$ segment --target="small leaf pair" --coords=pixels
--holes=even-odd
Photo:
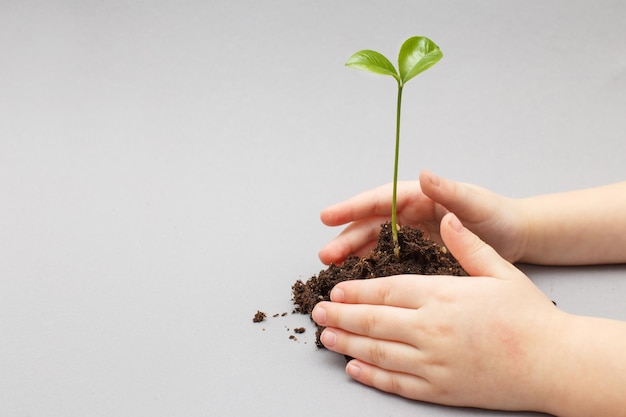
[[[364,50],[357,52],[350,57],[346,63],[347,66],[378,74],[389,75],[395,78],[401,86],[417,75],[433,66],[442,58],[443,54],[437,45],[428,38],[416,36],[408,39],[404,42],[400,50],[398,58],[398,64],[399,72],[385,56],[378,52],[371,50]]]

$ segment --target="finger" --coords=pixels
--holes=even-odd
[[[411,365],[413,369],[417,363],[420,362],[423,355],[415,346],[400,342],[376,339],[350,333],[340,329],[326,328],[321,334],[320,339],[326,348],[332,351],[353,357],[386,370],[393,371],[406,371],[407,365]]]
[[[352,280],[339,283],[331,290],[330,296],[332,301],[339,303],[352,304],[383,305],[408,309],[420,308],[428,297],[450,278],[446,276],[430,275],[399,275],[361,280]]]
[[[320,215],[322,222],[329,226],[336,226],[372,217],[381,217],[390,218],[392,209],[392,184],[387,184],[357,195],[343,202],[334,205],[323,210]],[[431,213],[432,209],[429,198],[425,197],[420,188],[419,182],[415,181],[398,182],[397,199],[397,209],[399,216],[406,208],[410,213],[405,217],[416,219]]]
[[[447,210],[455,213],[466,222],[473,223],[477,223],[485,220],[489,218],[495,209],[495,205],[501,200],[500,196],[478,187],[453,181],[438,176],[425,169],[420,175],[420,184],[424,193],[434,201],[446,209],[440,211],[443,215]]]
[[[432,386],[429,381],[417,375],[403,372],[396,372],[387,370],[356,359],[349,362],[346,366],[346,373],[351,377],[361,383],[378,389],[382,391],[399,395],[406,398],[424,401],[432,401],[433,396],[433,392]]]
[[[348,256],[353,254],[359,256],[365,255],[376,245],[380,229],[380,225],[388,219],[381,218],[375,218],[364,221],[360,221],[352,223],[322,249],[319,253],[320,260],[325,264],[333,263],[338,264],[344,261]]]
[[[451,253],[459,262],[464,269],[472,276],[485,276],[497,278],[508,278],[523,275],[520,271],[507,261],[500,256],[493,248],[484,242],[468,229],[464,227],[454,213],[447,213],[442,220],[440,229],[441,235],[446,246]]]
[[[312,318],[320,326],[342,329],[353,334],[366,336],[371,338],[398,341],[412,344],[416,343],[415,326],[411,325],[416,310],[381,305],[347,304],[332,302],[319,302],[312,311]]]
[[[331,206],[323,210],[320,215],[321,220],[325,225],[332,226],[336,226],[363,219],[372,216],[389,216],[391,212],[391,202],[392,188],[388,184],[356,195],[344,201]]]

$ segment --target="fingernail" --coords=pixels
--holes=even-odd
[[[321,342],[322,341],[323,345],[329,348],[333,347],[335,345],[337,337],[336,333],[334,331],[327,329],[325,329],[322,333],[320,337]]]
[[[326,309],[318,305],[316,306],[315,306],[312,312],[312,316],[314,320],[317,324],[323,325],[326,321]]]
[[[449,217],[448,224],[452,229],[458,233],[459,233],[463,230],[463,226],[462,224],[457,217],[453,214],[449,214]]]
[[[331,290],[330,297],[332,301],[341,303],[345,301],[345,293],[343,289],[335,287]]]
[[[361,368],[357,365],[352,362],[352,361],[347,364],[346,369],[347,374],[353,378],[358,379],[361,373]]]
[[[440,185],[440,181],[438,176],[429,171],[428,174],[431,184],[437,187]]]

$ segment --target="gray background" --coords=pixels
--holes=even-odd
[[[230,1],[0,1],[0,416],[126,416],[353,415],[364,416],[509,415],[505,413],[448,408],[404,400],[354,383],[343,374],[343,357],[315,349],[309,318],[292,314],[256,325],[250,321],[258,308],[270,314],[292,311],[290,286],[322,269],[316,252],[340,230],[323,227],[317,213],[329,204],[391,180],[395,94],[394,80],[343,68],[344,61],[357,49],[376,49],[394,58],[402,41],[412,35],[427,35],[442,47],[444,59],[405,88],[401,179],[415,179],[423,168],[515,197],[591,186],[624,180],[626,79],[626,3],[618,1]],[[573,313],[626,319],[624,267],[544,268],[521,266],[560,307]],[[287,338],[298,325],[310,328],[297,342]]]

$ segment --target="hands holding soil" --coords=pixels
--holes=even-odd
[[[402,182],[398,184],[397,208],[399,225],[416,225],[425,232],[429,238],[441,244],[440,223],[444,215],[449,211],[454,212],[468,228],[472,230],[493,247],[505,258],[513,262],[519,260],[525,241],[523,220],[515,201],[476,186],[459,183],[438,177],[427,171],[423,171],[418,182]],[[358,195],[324,210],[321,214],[322,222],[331,227],[350,223],[341,234],[320,251],[320,259],[326,264],[342,262],[347,255],[354,254],[361,256],[375,246],[381,224],[389,220],[391,209],[391,184]]]
[[[509,262],[522,261],[549,264],[569,264],[626,262],[626,222],[622,214],[626,206],[626,182],[588,190],[522,199],[509,199],[478,187],[458,183],[423,172],[419,182],[400,183],[398,197],[399,224],[419,225],[434,240],[442,242],[471,276],[463,277],[408,275],[340,282],[331,292],[331,302],[320,302],[312,312],[313,319],[325,329],[320,339],[328,349],[356,358],[348,363],[346,370],[351,377],[365,384],[412,399],[445,404],[509,410],[531,410],[563,415],[625,415],[626,403],[622,390],[626,383],[626,323],[611,320],[574,316],[561,311],[520,271]],[[356,196],[321,213],[322,222],[332,226],[349,223],[348,227],[319,253],[322,261],[340,263],[351,253],[364,254],[375,244],[380,224],[388,220],[390,209],[388,186]]]

